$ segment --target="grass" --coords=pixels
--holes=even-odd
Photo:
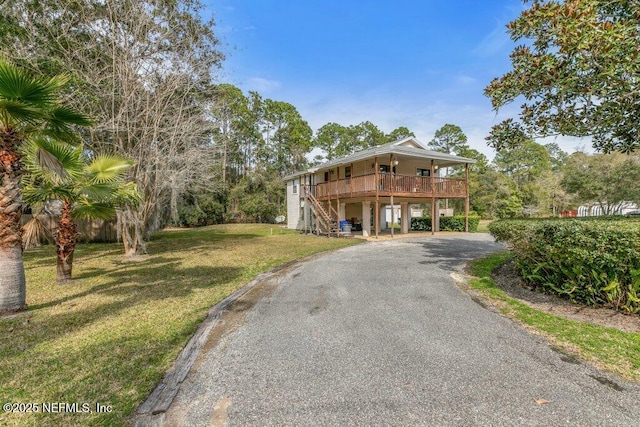
[[[491,222],[493,222],[493,220],[482,220],[482,218],[479,222],[476,232],[479,232],[488,233],[489,231],[488,227]]]
[[[564,352],[581,358],[603,369],[618,374],[627,379],[636,381],[640,380],[640,334],[625,332],[619,330],[590,323],[573,321],[534,309],[516,299],[509,297],[505,292],[498,288],[491,278],[491,273],[495,268],[508,260],[511,256],[509,252],[502,252],[471,262],[471,274],[475,277],[470,280],[471,287],[499,308],[502,313],[517,320],[528,328],[548,338],[555,347],[560,349]]]
[[[155,386],[207,314],[208,309],[260,273],[297,258],[362,242],[357,239],[333,239],[305,236],[269,225],[225,225],[198,229],[166,231],[156,235],[148,245],[149,254],[134,262],[124,260],[119,244],[86,244],[78,246],[74,263],[74,282],[68,285],[55,285],[55,254],[52,245],[24,253],[29,311],[11,319],[0,319],[0,332],[3,338],[0,344],[0,401],[22,403],[60,402],[96,405],[111,405],[111,413],[85,413],[13,414],[0,411],[0,425],[125,425],[129,417]]]

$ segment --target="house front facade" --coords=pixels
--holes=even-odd
[[[439,199],[461,198],[465,200],[465,213],[468,218],[468,168],[475,160],[428,150],[416,138],[406,138],[401,140],[360,151],[285,177],[287,192],[287,228],[320,234],[337,234],[347,225],[352,230],[362,231],[363,236],[377,236],[382,231],[388,229],[394,234],[394,224],[400,224],[399,232],[408,233],[410,228],[411,206],[430,204],[432,218],[436,219],[433,231],[438,231]],[[452,167],[464,170],[463,178],[448,178],[443,176],[443,170]],[[387,218],[390,210],[391,221]]]

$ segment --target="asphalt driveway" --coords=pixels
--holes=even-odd
[[[638,425],[640,387],[605,374],[552,350],[543,339],[530,334],[509,320],[478,304],[456,286],[450,274],[471,259],[502,248],[484,233],[386,241],[355,246],[312,259],[282,272],[264,287],[252,307],[242,310],[242,299],[234,314],[224,318],[187,377],[163,420],[169,425],[199,426],[212,425],[506,425]]]

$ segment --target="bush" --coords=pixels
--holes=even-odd
[[[608,218],[604,220],[599,219],[521,220],[498,220],[489,225],[490,232],[498,240],[507,242],[512,250],[519,273],[527,284],[570,299],[574,302],[589,305],[602,305],[634,313],[640,313],[640,223],[632,220]]]
[[[445,217],[440,217],[440,231],[450,231],[465,232],[465,217],[458,215],[459,216]],[[431,231],[431,217],[415,217],[411,219],[411,230],[416,231]],[[473,232],[477,231],[480,218],[479,216],[469,216],[469,231]]]
[[[179,225],[186,227],[198,227],[221,223],[223,219],[224,207],[219,201],[211,198],[203,198],[198,205],[189,204],[179,207]]]
[[[490,233],[495,237],[497,241],[501,241],[509,243],[512,243],[520,237],[524,235],[526,230],[531,227],[534,227],[540,220],[515,219],[509,220],[503,220],[505,219],[491,222],[488,227]]]
[[[411,230],[414,231],[431,231],[431,217],[412,217],[411,220]]]
[[[444,217],[440,217],[440,231],[456,231],[465,232],[465,216],[460,216]],[[480,218],[479,216],[469,216],[469,231],[472,232],[478,231],[477,230]]]

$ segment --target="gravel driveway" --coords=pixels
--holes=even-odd
[[[543,339],[529,334],[511,321],[479,305],[457,287],[450,275],[468,260],[502,248],[487,234],[456,235],[395,240],[354,246],[311,259],[282,272],[265,285],[254,305],[240,303],[228,317],[224,316],[184,382],[164,419],[167,425],[201,426],[212,425],[458,425],[546,425],[638,425],[640,387],[600,372],[552,350]]]

